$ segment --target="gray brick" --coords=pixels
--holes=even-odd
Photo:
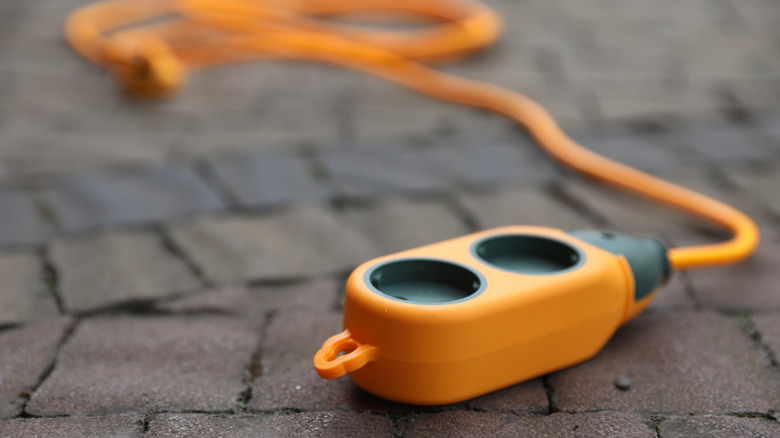
[[[736,265],[705,269],[692,270],[687,273],[697,300],[704,306],[712,308],[734,310],[753,310],[780,309],[780,298],[776,292],[780,274],[776,268],[780,262],[780,244],[765,239],[760,245],[757,251],[750,259]]]
[[[368,198],[389,193],[407,193],[428,194],[446,192],[450,187],[449,175],[441,149],[416,149],[399,147],[364,150],[338,150],[322,152],[321,159],[326,173],[333,181],[340,193],[349,198]]]
[[[748,199],[755,203],[760,203],[768,206],[775,215],[780,216],[780,183],[780,173],[775,169],[767,171],[735,170],[728,173],[744,190]]]
[[[192,293],[176,299],[159,303],[155,307],[161,311],[188,314],[204,313],[214,313],[227,314],[244,317],[254,317],[272,312],[287,311],[291,310],[300,311],[327,312],[332,311],[337,301],[337,294],[343,291],[343,285],[326,279],[283,286],[249,287],[234,285]]]
[[[330,195],[326,185],[315,180],[312,172],[302,160],[292,155],[275,155],[259,153],[245,153],[209,160],[216,174],[225,185],[236,197],[242,207],[253,208],[274,206],[304,200],[326,200]]]
[[[563,191],[570,197],[585,205],[615,227],[622,231],[642,236],[654,235],[667,238],[674,235],[690,233],[697,230],[711,230],[713,225],[703,220],[698,220],[679,211],[671,208],[623,191],[619,189],[583,180],[577,179],[563,184]]]
[[[370,437],[392,436],[390,420],[383,416],[366,413],[340,412],[304,412],[304,413],[252,416],[247,415],[225,416],[190,414],[166,414],[157,416],[152,419],[147,437],[166,437],[195,436],[206,438],[229,436],[235,438],[292,436],[299,437]]]
[[[760,163],[770,157],[757,146],[755,137],[752,132],[738,126],[724,125],[719,124],[712,126],[694,126],[685,133],[684,141],[686,145],[706,159],[716,163],[725,164],[750,163]]]
[[[315,353],[327,338],[342,331],[341,314],[334,312],[311,311],[305,312],[292,310],[280,312],[274,316],[266,332],[263,342],[263,373],[252,384],[252,397],[248,408],[269,411],[291,409],[308,411],[335,410],[346,408],[358,411],[371,410],[389,410],[403,406],[373,396],[360,389],[347,376],[334,380],[326,380],[319,377],[313,369],[312,362]]]
[[[195,318],[173,317],[146,318],[130,317],[94,318],[83,322],[62,349],[56,368],[33,396],[27,406],[28,413],[44,416],[75,414],[94,415],[152,410],[228,410],[235,407],[236,398],[243,389],[244,370],[258,341],[254,326],[234,318],[213,316]]]
[[[23,253],[0,254],[0,324],[14,324],[54,316],[58,313],[55,297],[43,282],[43,272],[42,263],[35,255]]]
[[[459,236],[468,232],[463,222],[458,219],[455,213],[447,208],[443,203],[426,201],[412,201],[397,199],[386,200],[367,208],[349,208],[343,214],[344,222],[347,226],[361,231],[373,245],[381,251],[379,255],[396,252],[424,245]]]
[[[112,438],[133,438],[143,434],[143,415],[139,413],[124,414],[92,417],[31,418],[20,418],[0,422],[0,435],[10,437],[14,436],[21,437],[79,437]]]
[[[780,360],[780,314],[776,313],[766,314],[754,315],[752,318],[754,324],[757,331],[760,335],[762,340],[768,347],[775,360]]]
[[[470,192],[464,195],[461,199],[468,210],[474,214],[481,228],[490,228],[507,225],[534,225],[554,227],[566,230],[573,230],[594,227],[590,221],[574,210],[566,206],[538,186],[529,185],[513,187],[491,192]]]
[[[543,383],[541,378],[531,380],[521,383],[463,402],[462,404],[476,411],[497,412],[510,412],[516,414],[545,414],[549,413],[549,407],[548,400]]]
[[[222,282],[251,279],[286,279],[313,276],[351,269],[377,252],[367,241],[353,230],[343,224],[332,214],[323,208],[311,205],[302,205],[273,214],[257,217],[234,217],[222,219],[207,219],[175,225],[172,230],[173,237],[197,263],[209,278]]]
[[[691,163],[674,154],[666,144],[670,141],[667,135],[637,135],[636,133],[616,132],[611,134],[601,135],[574,135],[572,139],[586,148],[606,157],[643,171],[658,174],[668,174],[681,173],[689,169]]]
[[[519,436],[530,437],[573,436],[581,437],[600,436],[611,436],[653,438],[657,436],[650,421],[636,414],[606,411],[570,414],[566,413],[556,413],[546,416],[517,416],[504,413],[464,411],[456,410],[432,414],[415,415],[407,421],[406,433],[415,437],[452,436],[491,437],[514,437]]]
[[[780,423],[759,418],[742,418],[727,416],[716,416],[712,417],[671,418],[660,423],[659,436],[671,438],[729,438],[733,437],[754,438],[765,438],[780,435]]]
[[[69,322],[67,318],[58,318],[19,328],[11,329],[0,332],[0,351],[13,353],[0,355],[0,410],[0,418],[6,418],[15,416],[21,413],[24,400],[34,389],[44,371],[54,359],[58,345]],[[0,436],[24,436],[6,432],[6,430],[14,430],[11,423],[0,422]]]
[[[704,312],[643,314],[619,330],[603,350],[591,360],[553,374],[550,379],[553,390],[553,403],[563,411],[599,410],[604,409],[627,410],[661,414],[755,412],[769,412],[780,404],[780,373],[771,367],[768,356],[742,330],[737,319]],[[616,388],[614,382],[620,376],[626,376],[633,384],[626,392]]]
[[[52,259],[59,273],[59,284],[64,306],[69,310],[81,312],[128,302],[159,299],[181,291],[199,287],[200,283],[187,268],[182,261],[177,259],[165,250],[159,237],[149,233],[125,231],[101,234],[78,238],[54,241],[51,250]]]
[[[210,188],[188,167],[181,165],[171,165],[162,168],[152,169],[125,174],[84,174],[63,180],[56,188],[42,194],[42,198],[50,207],[56,216],[61,227],[67,231],[78,231],[95,227],[102,227],[122,224],[145,223],[167,220],[195,214],[218,211],[224,208],[222,202]]]
[[[39,244],[49,234],[50,228],[38,211],[34,201],[28,193],[18,191],[14,192],[0,192],[0,245],[20,245]]]
[[[528,141],[517,140],[518,145],[513,145],[508,142],[479,141],[475,140],[459,147],[450,147],[446,148],[449,168],[455,180],[465,186],[475,188],[486,188],[525,181],[539,181],[548,179],[555,175],[553,166],[550,158],[542,158],[537,150],[538,146]]]

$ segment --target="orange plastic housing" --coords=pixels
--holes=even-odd
[[[621,325],[640,312],[650,301],[655,292],[635,303],[633,276],[625,258],[598,248],[557,229],[525,226],[512,226],[493,229],[374,259],[358,267],[347,280],[344,313],[344,332],[330,338],[314,358],[314,366],[323,378],[336,378],[346,373],[363,389],[382,398],[411,404],[432,405],[459,402],[578,363],[595,355]],[[503,239],[526,239],[534,248],[519,260],[508,260],[505,247],[491,252],[488,244]],[[433,302],[426,302],[424,294],[410,301],[393,284],[393,277],[412,284],[412,289],[433,291]],[[435,298],[439,291],[436,278],[446,283],[443,290],[448,293],[462,285],[464,294]],[[425,276],[426,265],[435,269],[437,276]]]

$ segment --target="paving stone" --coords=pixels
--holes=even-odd
[[[531,380],[521,383],[469,400],[460,404],[478,412],[486,411],[489,412],[510,412],[514,414],[547,414],[549,410],[548,398],[545,391],[541,378]]]
[[[343,291],[343,285],[328,279],[324,279],[284,286],[273,286],[249,287],[233,285],[192,293],[168,302],[158,303],[155,307],[161,311],[188,314],[207,313],[228,314],[245,317],[261,315],[271,312],[287,311],[292,310],[298,311],[329,312],[334,309],[337,297],[337,292]]]
[[[557,413],[546,416],[518,416],[501,413],[453,410],[434,414],[415,415],[407,421],[406,436],[422,437],[445,436],[494,437],[511,437],[522,436],[531,438],[535,437],[570,436],[575,437],[610,436],[654,438],[657,436],[650,421],[636,414],[605,411],[573,414]]]
[[[468,230],[463,222],[443,202],[419,201],[413,201],[398,199],[390,199],[371,206],[367,208],[347,208],[342,216],[346,225],[362,232],[367,238],[379,251],[377,256],[396,252],[444,240],[466,234]]]
[[[655,174],[678,174],[690,169],[691,163],[686,161],[683,157],[678,156],[665,145],[669,140],[668,136],[658,135],[639,135],[635,133],[623,132],[616,132],[609,134],[573,135],[573,140],[590,150],[609,158],[637,169]]]
[[[712,231],[713,227],[710,223],[692,217],[666,206],[649,201],[618,189],[579,179],[563,183],[563,193],[583,204],[609,222],[611,226],[623,232],[634,234],[638,237],[647,236],[655,236],[666,238],[675,235],[690,233],[700,230]]]
[[[236,438],[247,437],[273,437],[284,436],[307,437],[370,437],[392,436],[390,420],[380,415],[364,414],[349,412],[305,412],[301,413],[257,416],[235,415],[165,414],[153,417],[146,437],[165,437],[196,436],[205,438],[230,436]]]
[[[235,407],[236,398],[245,388],[243,381],[245,369],[258,342],[256,324],[228,317],[202,316],[197,318],[175,317],[114,317],[108,318],[93,318],[83,322],[62,349],[56,368],[33,396],[27,406],[27,411],[34,415],[47,416],[73,414],[95,415],[133,411],[138,412],[150,410],[225,411]]]
[[[30,194],[19,191],[0,192],[0,246],[11,245],[21,245],[40,244],[50,232],[50,227],[40,215]]]
[[[53,316],[58,314],[57,306],[54,295],[43,282],[43,270],[41,261],[35,255],[24,253],[12,253],[0,255],[0,325],[21,323]]]
[[[776,313],[769,314],[752,315],[752,320],[758,333],[760,334],[763,341],[768,347],[775,360],[780,360],[780,314]]]
[[[480,228],[490,228],[508,225],[533,225],[554,227],[566,230],[574,230],[594,227],[593,223],[574,210],[561,203],[541,187],[534,185],[512,187],[490,192],[469,192],[461,197],[462,202],[477,220]]]
[[[99,110],[90,103],[77,109],[26,108],[19,105],[11,106],[0,122],[0,160],[9,175],[18,178],[33,178],[111,166],[147,165],[156,164],[164,160],[167,148],[182,128],[181,121],[169,118],[155,118],[153,114],[149,114],[123,107]],[[88,91],[75,87],[79,95],[111,96],[115,99],[120,99],[112,91],[98,92],[93,84]],[[68,75],[55,67],[47,67],[59,77]],[[57,100],[51,96],[46,96],[43,100]],[[75,102],[70,98],[62,98],[64,102]],[[45,81],[55,82],[54,78]]]
[[[428,194],[445,192],[450,188],[451,182],[442,149],[418,149],[406,148],[400,146],[365,150],[336,150],[322,152],[320,156],[325,172],[334,183],[338,191],[345,197],[358,199],[369,198],[390,193],[403,193]]]
[[[210,160],[210,164],[219,178],[236,198],[242,207],[253,208],[274,206],[297,201],[326,200],[329,196],[329,191],[323,183],[316,181],[307,165],[301,159],[291,155],[276,155],[257,153],[246,153],[222,157]]]
[[[780,174],[775,168],[767,171],[761,171],[749,170],[745,171],[733,170],[729,170],[729,176],[733,178],[744,190],[747,198],[753,202],[766,204],[773,212],[776,216],[780,216],[780,192],[777,187],[780,187]]]
[[[58,345],[70,321],[66,318],[57,318],[34,324],[7,330],[0,332],[0,351],[13,353],[0,355],[0,418],[7,418],[15,416],[21,413],[25,394],[29,394],[36,386],[39,378],[54,359]],[[0,436],[21,436],[25,434],[6,433],[3,428],[9,424],[0,422]]]
[[[42,193],[42,198],[49,206],[54,213],[61,227],[66,231],[78,231],[96,227],[163,221],[191,215],[218,211],[224,208],[223,203],[211,189],[199,178],[191,168],[177,163],[163,167],[123,174],[82,174],[61,181],[55,189]]]
[[[354,230],[346,226],[327,210],[313,205],[300,205],[274,214],[257,217],[234,217],[223,219],[205,219],[173,226],[172,234],[175,240],[197,263],[209,278],[221,282],[251,279],[286,279],[313,276],[350,269],[376,253],[369,243]]]
[[[748,260],[735,265],[692,270],[687,273],[697,300],[706,307],[733,310],[755,310],[780,309],[780,298],[776,292],[780,274],[777,269],[780,259],[780,242],[763,239],[756,253]]]
[[[550,379],[553,390],[553,402],[562,412],[609,409],[680,415],[690,413],[769,412],[780,404],[780,373],[772,367],[764,351],[743,332],[737,319],[704,312],[685,312],[641,315],[619,330],[603,350],[591,360],[553,374]],[[613,383],[620,376],[626,376],[633,384],[627,392],[617,389]]]
[[[756,145],[754,137],[751,132],[739,127],[726,125],[692,127],[685,135],[685,144],[707,159],[717,163],[759,163],[770,157]]]
[[[76,437],[124,438],[133,438],[143,435],[143,415],[139,413],[129,413],[116,415],[89,417],[28,418],[18,418],[0,422],[0,436],[9,437]]]
[[[728,438],[734,437],[753,438],[766,438],[780,435],[780,423],[759,418],[743,418],[727,416],[701,417],[701,416],[684,418],[674,418],[665,420],[660,424],[659,435],[665,438]]]
[[[648,307],[648,311],[653,311],[666,312],[671,310],[692,309],[696,304],[693,300],[689,292],[688,280],[686,277],[687,272],[673,272],[669,282],[661,287],[653,300]]]
[[[513,145],[508,142],[487,142],[471,141],[460,147],[452,147],[447,149],[450,169],[455,179],[465,186],[475,188],[486,188],[526,181],[541,181],[550,178],[554,173],[554,168],[550,159],[542,158],[538,151],[534,150],[537,146],[527,141],[518,141],[523,144]],[[521,149],[530,149],[526,151]]]
[[[158,299],[182,291],[200,286],[200,282],[188,269],[184,263],[165,250],[159,237],[150,233],[135,231],[122,231],[54,241],[51,248],[51,256],[59,276],[59,288],[64,307],[71,311],[81,312],[128,302]]]

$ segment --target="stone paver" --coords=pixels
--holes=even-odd
[[[671,313],[642,315],[622,328],[596,357],[586,362],[553,374],[550,379],[553,390],[553,404],[562,411],[609,409],[674,414],[701,413],[768,412],[780,405],[780,372],[772,367],[765,352],[751,341],[741,328],[737,319],[704,312],[691,313]],[[632,385],[628,391],[617,390],[614,381],[621,376],[627,377]]]
[[[749,310],[780,309],[780,298],[776,292],[780,274],[776,268],[780,262],[780,243],[765,238],[754,255],[746,261],[736,265],[694,270],[688,273],[694,293],[698,301],[707,307],[732,310]]]
[[[44,282],[42,262],[39,258],[32,254],[24,253],[10,253],[8,254],[0,254],[0,324],[12,324],[55,316],[58,312],[57,305],[53,293]]]
[[[178,218],[198,213],[208,213],[223,209],[222,201],[197,175],[191,168],[178,164],[139,171],[116,175],[106,174],[83,174],[63,180],[52,190],[42,193],[41,197],[53,212],[61,228],[67,231],[78,231],[96,227],[125,224],[146,223]]]
[[[325,200],[330,196],[329,191],[324,183],[316,181],[312,171],[303,160],[292,155],[247,153],[231,155],[210,160],[210,164],[218,177],[237,200],[239,205],[246,208],[256,208],[271,207],[296,201]]]
[[[776,170],[762,171],[748,170],[750,171],[732,171],[728,174],[733,177],[739,185],[741,185],[749,196],[757,201],[765,203],[774,213],[776,216],[780,216],[780,193],[777,189],[780,185],[780,175]]]
[[[0,246],[13,245],[28,245],[41,243],[50,232],[50,227],[39,213],[31,195],[21,191],[5,191],[0,193]]]
[[[446,192],[450,187],[449,172],[443,158],[446,153],[443,149],[411,148],[400,145],[392,145],[388,147],[364,150],[337,150],[321,152],[320,156],[325,173],[333,182],[339,193],[347,198],[362,199],[390,193],[433,194]]]
[[[461,199],[464,205],[473,215],[481,228],[490,228],[508,225],[532,225],[553,227],[565,230],[572,230],[594,228],[594,224],[581,214],[550,196],[543,193],[541,187],[535,186],[518,186],[484,193],[480,192],[467,192]]]
[[[659,436],[666,438],[729,438],[733,437],[754,438],[765,438],[780,436],[780,423],[759,418],[744,418],[724,416],[675,418],[666,420],[661,423],[659,429]]]
[[[27,406],[28,413],[41,416],[76,414],[99,414],[129,412],[142,412],[148,409],[226,411],[235,407],[237,398],[244,389],[243,380],[246,366],[258,342],[258,337],[252,325],[232,318],[211,316],[198,318],[148,317],[118,317],[89,319],[81,324],[62,350],[56,368],[33,396]]]
[[[718,126],[703,126],[691,128],[684,141],[687,146],[707,159],[717,163],[760,163],[770,158],[769,154],[763,151],[756,143],[755,134],[743,128],[732,126],[716,125]]]
[[[468,229],[455,213],[442,202],[420,201],[413,201],[398,199],[393,199],[365,208],[356,207],[346,209],[342,216],[346,225],[363,233],[367,238],[380,252],[376,256],[392,253],[459,236],[467,233]]]
[[[0,436],[9,437],[83,437],[106,438],[134,438],[143,435],[143,415],[139,413],[124,414],[103,416],[83,417],[35,418],[22,418],[0,421]]]
[[[247,437],[275,437],[284,436],[307,437],[392,437],[390,420],[380,415],[362,414],[350,412],[306,412],[302,413],[258,416],[226,416],[186,414],[162,415],[154,417],[150,423],[149,432],[144,436],[153,437],[167,437],[196,436],[206,438],[230,436],[236,438]]]
[[[351,269],[376,253],[368,242],[355,231],[339,221],[334,215],[323,208],[312,205],[302,205],[263,217],[239,217],[199,220],[174,226],[172,232],[174,239],[203,269],[207,277],[220,282],[226,282],[250,279],[285,279],[318,275]]]
[[[41,376],[54,359],[58,345],[70,321],[65,318],[57,318],[35,324],[0,332],[0,351],[4,352],[0,357],[0,418],[8,418],[20,414],[26,397],[34,390]],[[2,431],[5,423],[0,422],[0,436],[14,436],[14,434]]]
[[[756,315],[752,317],[756,329],[761,336],[762,340],[768,347],[775,361],[776,362],[780,363],[780,315],[776,314],[764,314],[760,315]]]
[[[639,135],[633,132],[620,131],[612,133],[599,135],[598,134],[582,135],[574,134],[572,138],[585,147],[609,158],[647,172],[660,175],[678,174],[689,168],[690,160],[687,161],[668,147],[669,135],[660,134],[652,135]]]
[[[518,436],[533,437],[571,436],[576,437],[609,436],[656,438],[656,433],[651,422],[647,419],[635,414],[606,411],[574,414],[558,413],[547,416],[519,416],[504,414],[454,410],[435,414],[416,415],[408,420],[405,436],[423,437],[446,436],[501,437],[514,437]]]
[[[152,233],[133,231],[121,231],[55,241],[51,248],[51,257],[59,275],[59,288],[64,306],[67,310],[81,312],[133,301],[148,301],[200,286],[199,280],[191,273],[183,262],[166,251],[160,238]]]
[[[710,230],[714,227],[709,223],[684,214],[667,206],[648,201],[615,188],[577,178],[563,184],[563,190],[566,195],[584,205],[599,216],[622,231],[641,236],[669,237],[678,234],[690,234],[698,229]]]

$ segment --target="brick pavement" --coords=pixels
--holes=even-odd
[[[612,227],[637,235],[658,235],[675,244],[702,243],[724,236],[713,226],[588,182],[551,162],[515,125],[486,113],[429,99],[375,79],[325,65],[265,61],[194,73],[185,92],[169,101],[134,106],[120,98],[103,72],[89,67],[68,51],[60,35],[61,19],[82,0],[44,0],[33,2],[0,2],[0,436],[503,436],[780,437],[780,303],[776,265],[780,262],[780,102],[779,5],[770,0],[633,0],[490,1],[507,19],[506,37],[495,47],[465,60],[443,64],[447,71],[504,85],[537,99],[554,114],[573,137],[598,152],[724,200],[754,216],[766,238],[755,257],[738,266],[677,273],[645,313],[621,329],[600,354],[585,363],[455,405],[424,408],[384,401],[359,390],[346,378],[326,382],[315,375],[310,359],[323,340],[340,329],[344,277],[355,265],[371,257],[489,227],[520,223],[572,228]]]

